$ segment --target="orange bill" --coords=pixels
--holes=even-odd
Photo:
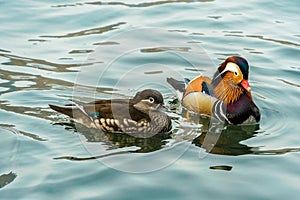
[[[251,87],[250,86],[248,80],[243,79],[241,83],[242,87],[245,88],[249,93],[251,91]]]

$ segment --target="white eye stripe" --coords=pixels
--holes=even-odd
[[[239,66],[237,64],[230,62],[229,61],[226,65],[225,69],[218,74],[215,78],[215,79],[222,75],[223,74],[229,71],[232,72],[237,76],[240,74],[243,76],[242,72],[240,70]]]
[[[227,64],[225,68],[222,73],[227,71],[231,71],[232,72],[236,75],[238,75],[240,70],[239,71],[239,66],[237,64],[230,62],[228,63]]]
[[[156,100],[152,97],[148,97],[150,98],[146,99],[140,100],[144,102],[154,103],[155,101]]]

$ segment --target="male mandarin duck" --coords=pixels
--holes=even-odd
[[[237,56],[233,56],[227,58],[219,67],[212,80],[208,77],[200,75],[189,82],[185,85],[182,81],[178,81],[172,78],[167,78],[168,83],[170,84],[182,94],[181,103],[186,109],[197,113],[212,116],[218,120],[232,124],[252,123],[256,123],[260,121],[260,111],[253,101],[251,93],[251,88],[248,81],[249,69],[248,62],[244,58]]]
[[[158,90],[147,89],[136,93],[134,97],[129,99],[97,100],[86,104],[82,106],[74,103],[62,107],[53,105],[48,105],[54,110],[73,118],[80,123],[90,128],[97,128],[104,131],[113,132],[138,133],[150,133],[152,134],[168,132],[171,130],[171,121],[169,116],[162,111],[163,101],[163,96]]]

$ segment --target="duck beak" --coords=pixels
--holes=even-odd
[[[251,90],[251,88],[249,84],[248,80],[243,79],[241,82],[242,87],[246,89],[244,90],[247,90],[249,93]]]
[[[155,110],[164,109],[165,109],[165,106],[162,104],[158,104],[155,108]]]

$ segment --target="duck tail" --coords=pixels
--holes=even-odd
[[[73,118],[74,114],[73,115],[74,109],[76,110],[76,108],[74,108],[74,107],[70,105],[62,106],[58,106],[50,104],[49,103],[49,107],[54,110],[58,112],[68,116],[72,118]]]
[[[170,77],[170,79],[168,76],[167,81],[174,89],[175,89],[179,100],[182,100],[183,95],[185,91],[186,85],[184,81],[179,81],[175,79]]]
[[[78,122],[88,127],[95,127],[93,117],[88,114],[81,105],[79,105],[75,103],[71,104],[70,104],[63,106],[58,106],[50,104],[49,103],[50,108],[58,112],[68,116],[74,119]]]

